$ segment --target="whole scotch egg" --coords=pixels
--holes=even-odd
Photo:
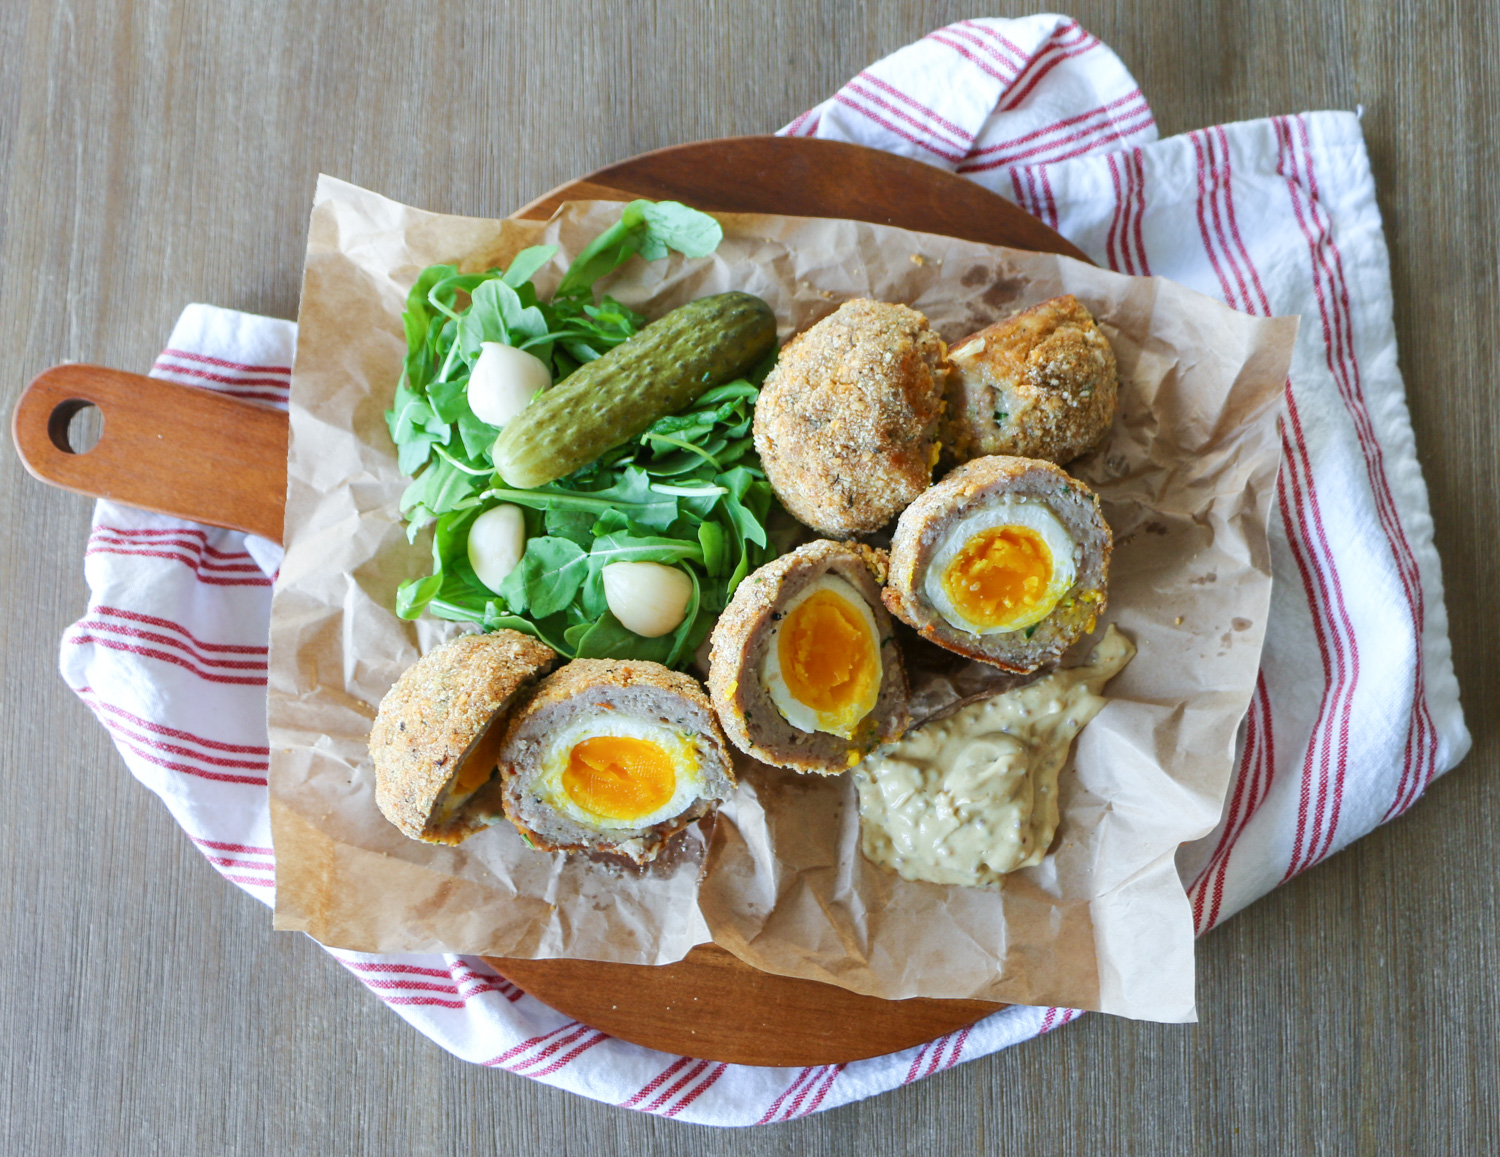
[[[776,365],[764,383],[754,414],[754,440],[767,479],[789,513],[821,534],[839,537],[878,531],[929,485],[939,452],[937,434],[949,369],[945,344],[919,311],[897,304],[855,298],[792,339],[781,349]]]

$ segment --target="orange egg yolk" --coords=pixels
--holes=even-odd
[[[779,632],[778,656],[783,678],[792,697],[813,710],[823,720],[852,724],[858,720],[840,718],[871,699],[881,672],[877,646],[862,615],[849,601],[831,590],[817,590],[788,615]]]
[[[971,623],[984,628],[1031,625],[1052,580],[1053,562],[1051,551],[1040,535],[1025,526],[1007,525],[986,530],[974,536],[950,563],[942,576],[943,589],[959,613]]]
[[[676,776],[673,760],[661,745],[643,739],[597,735],[573,746],[562,779],[564,789],[575,804],[584,810],[607,819],[629,821],[651,814],[670,801],[676,791]]]
[[[450,794],[455,797],[468,797],[486,782],[495,769],[495,762],[492,756],[487,760],[477,754],[468,759],[455,777],[450,788]]]
[[[463,758],[441,802],[441,810],[447,814],[462,806],[491,779],[497,768],[498,752],[505,728],[496,725],[497,717],[488,724]]]

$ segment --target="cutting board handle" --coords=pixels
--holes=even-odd
[[[278,542],[282,538],[289,422],[284,411],[210,391],[95,365],[65,364],[43,371],[22,393],[13,415],[12,434],[26,469],[39,479],[70,490],[206,524],[247,531]],[[103,420],[103,433],[93,448],[77,453],[68,444],[68,425],[75,415],[89,404],[98,407]]]

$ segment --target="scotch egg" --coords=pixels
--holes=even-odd
[[[892,543],[889,582],[882,596],[889,610],[939,646],[1023,674],[1056,660],[1065,649],[1094,626],[1107,603],[1107,576],[1112,537],[1092,490],[1053,464],[1040,460],[997,455],[973,459],[926,492],[901,515]]]
[[[1073,295],[1062,295],[1004,319],[955,344],[940,431],[945,454],[957,462],[988,455],[1021,456],[1065,464],[1103,443],[1115,418],[1119,390],[1117,361],[1113,348],[1087,308]]]
[[[877,532],[930,484],[939,449],[938,428],[949,370],[945,343],[919,311],[897,304],[855,298],[792,339],[781,349],[776,365],[766,379],[755,407],[754,440],[767,480],[788,512],[821,534],[839,536]]]
[[[498,750],[505,814],[533,847],[543,850],[589,851],[619,854],[642,864],[655,858],[673,835],[712,812],[733,793],[733,774],[728,749],[707,697],[694,679],[653,662],[577,659],[542,681],[526,705],[513,715]]]
[[[501,630],[488,634],[464,634],[427,654],[406,670],[382,700],[368,742],[376,777],[376,804],[387,819],[408,837],[432,843],[458,844],[476,832],[504,819],[498,792],[497,750],[508,716],[532,682],[552,668],[558,657],[550,647],[515,631]]]
[[[732,743],[761,762],[798,770],[830,774],[846,771],[874,746],[900,735],[908,724],[906,676],[887,610],[880,601],[879,585],[886,573],[885,553],[859,544],[817,540],[784,555],[749,575],[740,585],[711,635],[709,686],[714,708]]]

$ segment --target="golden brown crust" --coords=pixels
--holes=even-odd
[[[522,727],[528,718],[553,705],[566,701],[590,687],[603,684],[624,688],[639,685],[654,687],[681,696],[712,715],[711,703],[696,679],[652,661],[579,658],[571,661],[539,682],[520,709],[512,713],[502,745]]]
[[[879,530],[929,485],[936,458],[936,433],[948,370],[945,345],[921,313],[901,305],[859,299],[850,301],[787,344],[762,390],[755,413],[755,440],[766,474],[782,503],[798,519],[826,535],[842,536]]]
[[[977,458],[954,470],[903,512],[892,541],[889,580],[881,597],[890,611],[929,640],[949,650],[1011,672],[1026,673],[1057,659],[1070,644],[1087,632],[1107,606],[1107,575],[1113,540],[1092,489],[1049,461],[999,455]],[[1029,635],[1019,632],[982,636],[953,627],[929,603],[922,591],[928,560],[945,527],[969,508],[1008,491],[1043,498],[1082,546],[1075,582],[1053,611]]]
[[[672,837],[717,808],[717,800],[700,799],[682,813],[649,828],[646,833],[616,843],[600,832],[587,843],[555,839],[542,833],[523,816],[513,783],[521,774],[514,762],[524,745],[520,740],[528,725],[536,716],[600,686],[625,690],[647,688],[667,693],[685,702],[690,712],[702,716],[701,740],[716,753],[718,768],[728,781],[725,799],[735,779],[726,739],[701,685],[692,677],[647,660],[574,659],[537,684],[525,702],[510,715],[500,746],[504,813],[531,846],[541,851],[592,852],[621,855],[639,863],[650,862]]]
[[[988,455],[1010,455],[1065,463],[1093,448],[1105,437],[1113,421],[1117,403],[1117,363],[1112,348],[1089,312],[1074,296],[1064,294],[994,324],[954,345],[949,357],[953,368],[948,380],[948,405],[941,428],[945,450],[957,461]]]
[[[869,750],[904,733],[909,720],[904,665],[884,606],[876,601],[887,576],[887,552],[860,543],[815,540],[762,566],[740,584],[712,632],[708,688],[720,723],[735,746],[763,763],[823,774],[841,774]],[[760,683],[760,665],[778,606],[806,583],[831,570],[851,581],[870,602],[881,636],[882,688],[867,731],[851,739],[820,733],[810,736],[785,722]],[[752,715],[757,718],[761,737],[752,736]],[[790,578],[796,585],[789,591],[785,585]]]
[[[445,824],[434,816],[445,789],[458,770],[469,747],[528,684],[556,663],[557,653],[535,639],[515,631],[503,630],[488,634],[465,634],[425,655],[405,671],[382,700],[368,742],[377,777],[376,802],[383,814],[408,837],[429,842],[457,843],[485,825],[459,814]]]

